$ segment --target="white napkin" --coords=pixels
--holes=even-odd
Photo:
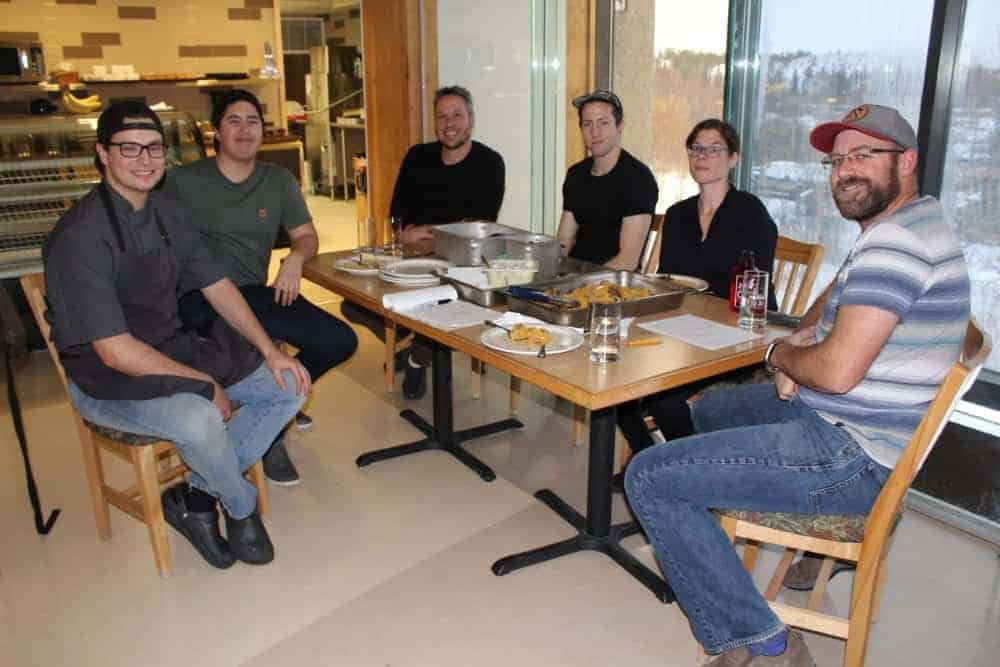
[[[548,324],[542,320],[512,311],[508,311],[502,315],[492,319],[496,323],[509,328],[517,324]]]
[[[434,303],[447,300],[456,300],[459,296],[452,285],[440,285],[419,289],[414,289],[383,295],[382,302],[383,307],[389,310],[400,312],[412,309],[427,303]]]

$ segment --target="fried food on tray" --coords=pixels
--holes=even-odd
[[[524,342],[534,346],[538,346],[547,345],[551,340],[551,335],[549,331],[543,328],[530,326],[522,324],[517,324],[513,326],[508,334],[508,338],[512,341],[517,342]]]
[[[585,285],[563,293],[553,289],[545,291],[550,294],[578,300],[580,309],[588,308],[591,303],[609,303],[631,301],[648,297],[652,295],[652,291],[646,287],[633,287],[619,286],[609,281],[602,281],[598,283]]]

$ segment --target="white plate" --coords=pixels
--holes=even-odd
[[[537,355],[540,346],[526,342],[509,340],[507,331],[495,327],[491,327],[482,333],[481,338],[482,344],[489,348],[503,352],[521,355]],[[546,354],[551,355],[573,350],[583,345],[584,337],[582,333],[572,328],[543,324],[531,324],[531,326],[546,330],[550,333],[551,339],[546,345]]]
[[[353,258],[342,258],[335,261],[333,265],[335,269],[354,275],[366,276],[377,275],[380,268],[364,265]]]
[[[436,272],[438,269],[450,267],[451,263],[445,260],[435,259],[419,258],[417,259],[402,260],[388,264],[382,269],[383,274],[391,277],[406,278],[423,278],[436,277]]]
[[[391,275],[387,275],[383,273],[379,273],[379,278],[384,281],[393,284],[401,286],[427,286],[440,284],[440,279],[435,276],[427,278],[423,277],[415,278],[398,278]]]
[[[709,287],[709,282],[697,277],[679,274],[658,273],[656,274],[649,274],[649,277],[653,277],[661,279],[665,282],[673,283],[679,286],[690,289],[696,290],[700,292],[706,291]]]

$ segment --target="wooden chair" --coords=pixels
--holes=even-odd
[[[973,383],[990,351],[990,341],[974,323],[970,321],[961,357],[949,372],[878,497],[868,516],[808,515],[738,511],[720,512],[721,525],[732,540],[747,539],[743,557],[745,567],[752,573],[760,541],[785,547],[785,552],[764,593],[774,611],[784,623],[847,640],[844,666],[856,667],[864,664],[870,622],[877,613],[885,574],[885,563],[892,531],[900,516],[904,496],[947,422],[952,410]],[[824,559],[816,584],[805,608],[775,602],[777,593],[798,549],[822,555]],[[825,590],[836,558],[857,564],[848,617],[844,618],[820,612],[817,607]]]
[[[124,432],[86,422],[74,408],[73,413],[82,448],[84,463],[98,535],[102,540],[111,540],[110,504],[146,524],[157,569],[162,577],[167,578],[172,573],[172,558],[160,496],[161,486],[182,477],[188,470],[181,461],[174,462],[171,456],[177,452],[172,443],[155,437]],[[22,276],[20,282],[28,302],[68,396],[68,382],[50,333],[50,327],[45,317],[45,281],[42,273]],[[101,455],[103,450],[134,466],[137,483],[124,489],[112,488],[105,481]],[[259,460],[246,474],[257,488],[259,510],[262,515],[268,514],[269,506],[262,464]]]
[[[823,247],[818,244],[804,243],[779,235],[775,252],[773,283],[778,303],[778,310],[783,313],[800,317],[805,313],[823,255]]]

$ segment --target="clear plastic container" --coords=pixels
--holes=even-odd
[[[489,266],[483,269],[491,286],[497,286],[518,285],[532,282],[539,268],[539,262],[535,260],[498,258],[489,261]]]

